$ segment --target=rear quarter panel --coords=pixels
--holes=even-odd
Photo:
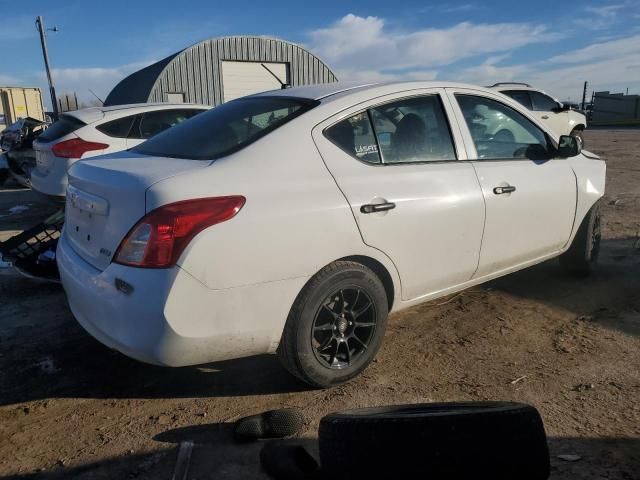
[[[246,197],[246,203],[240,212],[231,220],[204,230],[188,245],[178,262],[180,266],[211,289],[223,289],[296,278],[308,278],[333,261],[351,255],[367,255],[380,261],[391,273],[394,283],[398,283],[397,276],[390,260],[378,251],[365,245],[362,241],[348,203],[322,161],[311,136],[312,120],[300,117],[234,155],[216,161],[209,167],[197,173],[177,176],[154,185],[147,191],[147,211],[168,203],[187,199],[229,195],[242,195]]]

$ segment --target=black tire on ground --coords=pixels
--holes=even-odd
[[[363,478],[368,480],[389,479],[415,479],[480,480],[547,480],[550,471],[548,447],[542,421],[535,407],[522,404],[503,402],[471,402],[467,403],[437,403],[361,409],[329,414],[321,420],[319,431],[319,449],[322,473],[333,480]]]
[[[584,148],[584,138],[583,134],[584,130],[580,128],[575,128],[571,131],[570,135],[576,138],[580,143],[581,148]]]
[[[583,220],[568,250],[560,256],[560,262],[567,272],[573,275],[583,277],[587,276],[591,273],[593,266],[597,261],[599,254],[601,237],[600,226],[601,219],[600,214],[599,203],[596,203],[589,211]]]
[[[277,352],[284,367],[296,377],[315,387],[326,387],[347,381],[362,372],[374,358],[383,339],[388,313],[388,299],[382,282],[374,272],[362,264],[349,261],[337,261],[324,268],[307,283],[296,299],[288,317]]]

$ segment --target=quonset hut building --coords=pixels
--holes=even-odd
[[[238,97],[262,91],[281,88],[282,83],[293,86],[334,82],[338,79],[328,66],[312,53],[293,43],[267,37],[231,36],[204,40],[131,74],[116,85],[105,100],[104,106],[150,102],[197,103],[215,106]]]

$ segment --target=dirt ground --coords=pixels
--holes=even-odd
[[[586,133],[586,147],[608,159],[607,194],[603,202],[604,232],[600,265],[593,276],[581,281],[565,276],[554,260],[479,287],[391,316],[382,351],[369,369],[351,383],[327,390],[310,390],[291,378],[271,355],[190,368],[164,369],[140,364],[102,346],[80,328],[70,314],[60,285],[39,283],[0,269],[0,478],[72,478],[93,479],[120,478],[171,479],[179,441],[196,441],[189,479],[267,478],[258,465],[259,444],[235,445],[230,438],[230,422],[239,417],[282,406],[299,406],[307,417],[303,441],[314,451],[318,422],[325,413],[345,408],[411,402],[496,399],[528,402],[540,409],[549,438],[553,479],[640,479],[640,130],[593,130]],[[27,190],[0,189],[0,240],[31,224],[49,208]],[[29,211],[2,217],[15,205],[29,205]],[[565,453],[581,457],[573,463],[557,458]]]

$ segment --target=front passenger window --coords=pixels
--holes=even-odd
[[[531,121],[517,111],[506,105],[488,98],[469,95],[456,94],[455,96],[460,106],[475,145],[478,159],[526,159],[539,160],[548,159],[554,148],[548,144],[547,135]]]

